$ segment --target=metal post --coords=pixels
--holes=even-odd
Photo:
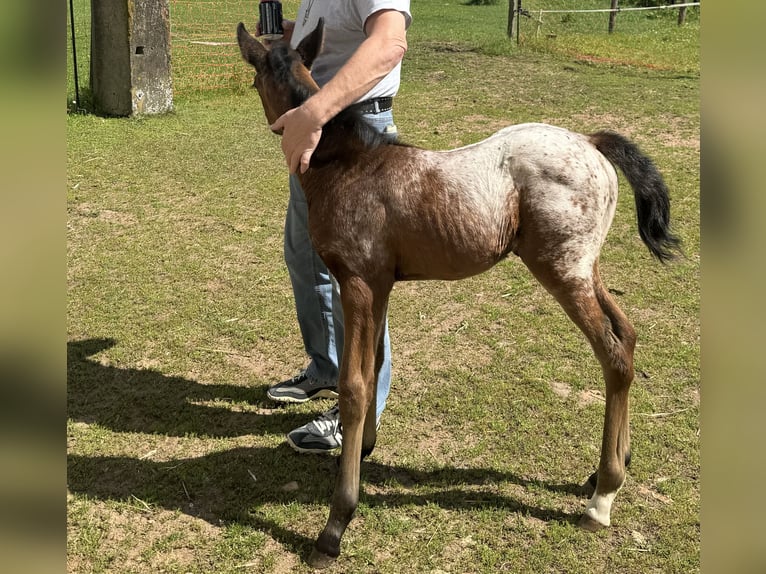
[[[517,0],[517,7],[516,28],[516,32],[517,46],[519,45],[520,37],[520,23],[522,8],[522,0]]]
[[[78,67],[76,49],[76,40],[74,19],[73,0],[69,0],[71,30],[72,43],[73,63],[75,90],[75,109],[79,108],[80,105],[79,90]]]

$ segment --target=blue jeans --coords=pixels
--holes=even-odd
[[[314,249],[309,236],[307,203],[297,176],[290,174],[290,195],[285,223],[284,244],[284,256],[291,279],[298,320],[306,352],[311,360],[306,372],[308,377],[325,385],[337,385],[343,347],[344,332],[343,315],[338,285]],[[384,409],[391,382],[391,358],[387,317],[384,332],[384,360],[378,376],[376,403],[376,414],[378,421]],[[374,114],[367,114],[363,117],[379,131],[396,135],[391,110]]]

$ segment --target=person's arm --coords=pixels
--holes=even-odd
[[[407,49],[405,16],[397,10],[382,10],[371,15],[365,23],[366,38],[352,56],[329,82],[299,107],[287,112],[275,121],[271,127],[275,132],[283,128],[282,147],[290,173],[296,173],[300,167],[301,174],[308,169],[311,156],[320,139],[323,126],[338,113],[358,100],[384,78],[402,59]]]

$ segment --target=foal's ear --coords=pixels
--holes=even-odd
[[[303,63],[306,68],[310,69],[313,62],[322,49],[324,34],[324,18],[319,18],[317,26],[312,32],[302,39],[296,49],[301,56]]]
[[[267,49],[248,32],[241,21],[237,27],[237,38],[241,53],[244,59],[258,70],[266,59]]]

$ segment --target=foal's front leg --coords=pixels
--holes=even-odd
[[[340,553],[340,540],[354,513],[358,504],[361,457],[364,422],[371,404],[374,412],[375,341],[382,315],[377,312],[372,290],[365,282],[358,278],[352,278],[340,284],[344,314],[345,336],[343,355],[338,388],[339,394],[340,419],[342,426],[343,442],[339,468],[327,523],[317,540],[309,560],[310,565],[320,569],[329,566]]]

